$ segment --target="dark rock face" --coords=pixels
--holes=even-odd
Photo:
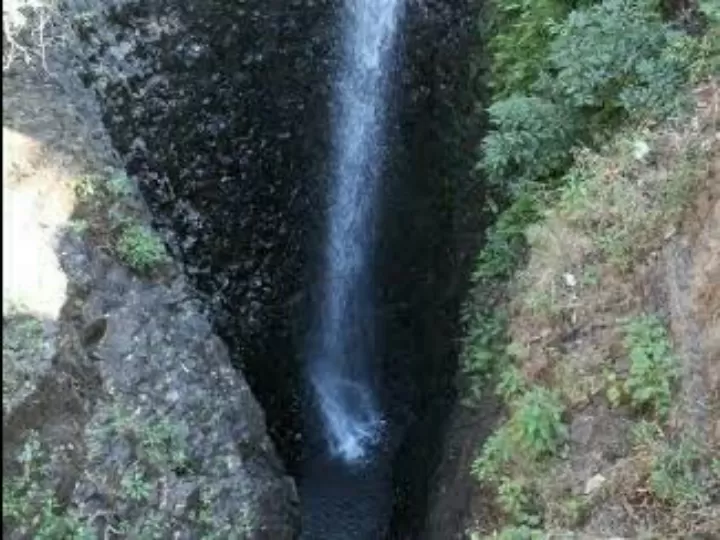
[[[201,305],[189,295],[186,281],[180,276],[165,284],[145,283],[94,250],[78,242],[66,241],[62,246],[64,266],[73,285],[75,298],[83,298],[82,309],[66,308],[68,322],[86,330],[99,320],[105,321],[105,331],[96,344],[82,340],[102,388],[112,398],[99,400],[81,435],[87,449],[85,473],[74,486],[73,503],[85,513],[113,516],[117,523],[132,523],[135,531],[148,530],[154,519],[164,531],[172,530],[181,538],[194,538],[204,526],[215,532],[242,530],[249,537],[261,539],[293,538],[298,526],[297,500],[292,480],[287,477],[266,433],[265,417],[247,384],[230,365],[226,348],[201,314]],[[131,500],[118,500],[113,478],[126,460],[132,464],[133,459],[152,461],[163,486],[165,501],[150,499],[146,505],[137,505]],[[174,439],[173,451],[182,453],[182,458],[138,458],[137,438],[142,446],[159,431]],[[135,429],[132,438],[110,436],[122,429]],[[203,520],[193,518],[201,514],[203,506],[213,508],[213,514]]]
[[[243,368],[268,415],[269,428],[287,462],[293,464],[299,450],[299,361],[295,356],[293,319],[305,281],[305,250],[314,227],[324,151],[330,53],[333,41],[330,2],[210,2],[130,2],[107,14],[110,31],[99,32],[92,23],[84,24],[88,42],[95,52],[86,77],[101,91],[106,107],[105,121],[131,172],[139,178],[141,188],[158,221],[173,231],[178,240],[179,254],[196,286],[209,297],[216,327],[229,346],[236,365]]]
[[[175,264],[168,264],[151,279],[137,276],[113,258],[115,245],[96,245],[87,230],[71,228],[67,221],[77,200],[73,196],[78,175],[91,174],[107,181],[121,164],[102,125],[94,94],[86,90],[74,72],[85,55],[71,28],[62,27],[64,44],[47,53],[47,67],[19,63],[3,73],[3,137],[15,141],[12,167],[3,167],[3,197],[15,193],[15,211],[3,213],[3,227],[17,232],[4,254],[16,259],[23,253],[49,252],[37,264],[26,267],[39,274],[32,305],[16,307],[18,314],[3,307],[3,385],[3,499],[9,491],[16,499],[7,501],[13,517],[3,516],[3,538],[28,538],[41,527],[52,538],[67,538],[83,532],[92,537],[242,538],[262,540],[294,539],[300,522],[294,482],[286,474],[266,431],[264,414],[241,373],[232,367],[226,345],[215,335],[196,293]],[[133,215],[143,224],[150,216],[135,193],[124,193],[122,205],[132,207]],[[67,216],[47,202],[56,200],[68,200]],[[68,11],[57,25],[79,20],[79,12]],[[11,477],[21,488],[5,491]],[[32,234],[32,229],[49,230],[47,237]],[[5,378],[12,373],[17,384],[8,387]],[[54,306],[56,310],[35,311],[38,306]],[[117,62],[106,67],[131,67]]]
[[[478,39],[476,24],[479,6],[477,1],[452,2],[439,0],[422,2],[410,10],[405,29],[405,63],[398,109],[398,149],[393,168],[393,183],[385,197],[382,256],[379,265],[387,316],[385,327],[385,380],[390,381],[389,400],[401,403],[398,421],[403,430],[403,438],[393,463],[395,494],[391,538],[420,538],[424,529],[428,494],[441,453],[445,422],[455,399],[454,382],[460,333],[460,305],[465,293],[472,249],[481,235],[479,223],[465,218],[468,211],[477,215],[482,205],[482,192],[470,176],[476,157],[475,151],[481,134],[476,109],[482,86],[473,80],[472,53]]]

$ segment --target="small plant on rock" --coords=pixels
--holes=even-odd
[[[147,228],[137,224],[133,224],[125,227],[118,241],[116,248],[118,255],[123,262],[138,272],[148,272],[161,264],[167,260],[167,255],[165,247],[163,243],[159,237]]]
[[[21,534],[23,538],[32,538],[40,540],[52,540],[60,538],[72,540],[87,540],[96,538],[91,529],[80,517],[75,509],[62,507],[48,479],[49,472],[46,466],[49,458],[36,432],[31,432],[21,450],[17,459],[20,469],[19,474],[10,474],[3,478],[3,523],[4,533],[11,531]]]

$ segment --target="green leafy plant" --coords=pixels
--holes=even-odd
[[[519,480],[506,477],[499,483],[497,494],[497,500],[503,510],[512,523],[532,526],[536,526],[540,524],[540,518],[538,515],[533,503],[534,498],[531,488],[524,482]]]
[[[566,20],[554,28],[555,38],[550,47],[548,72],[543,76],[537,87],[541,92],[548,92],[566,102],[569,106],[597,115],[605,123],[620,112],[636,118],[661,117],[676,112],[679,108],[679,99],[686,95],[682,90],[686,82],[689,67],[687,59],[673,53],[673,47],[681,38],[681,34],[673,30],[662,21],[656,0],[605,0],[601,4],[571,12]]]
[[[690,60],[690,79],[692,83],[699,83],[720,73],[720,4],[715,0],[700,0],[698,4],[707,24],[702,35],[698,38],[688,36],[681,44],[679,53],[684,58]]]
[[[528,225],[537,221],[541,217],[540,206],[540,196],[529,189],[519,194],[508,208],[503,211],[488,232],[485,244],[477,259],[472,279],[479,284],[486,280],[507,278],[522,260],[522,256],[526,246],[525,232]]]
[[[141,225],[136,224],[132,224],[125,227],[117,243],[116,250],[121,260],[130,267],[139,272],[147,272],[158,266],[167,260],[168,256],[164,245],[161,239],[151,230]]]
[[[515,401],[514,410],[509,420],[497,429],[485,442],[480,454],[473,464],[472,472],[479,479],[498,484],[506,474],[508,468],[514,461],[523,462],[527,465],[539,461],[556,453],[567,437],[568,432],[567,427],[562,418],[564,411],[562,404],[556,394],[544,388],[535,386]]]
[[[499,380],[496,386],[496,394],[501,397],[506,404],[511,404],[521,397],[527,390],[527,383],[521,371],[515,365],[509,365],[499,374]]]
[[[497,531],[490,535],[485,536],[482,538],[489,540],[491,539],[496,540],[547,540],[548,534],[545,532],[539,529],[525,525],[513,526],[505,527],[499,531]]]
[[[491,16],[491,38],[489,46],[493,64],[491,85],[497,99],[507,97],[513,93],[527,89],[536,79],[546,60],[549,47],[553,37],[552,30],[554,24],[562,21],[570,10],[580,4],[587,3],[570,0],[501,0],[493,3],[494,11]]]
[[[494,378],[499,371],[510,361],[506,351],[506,324],[504,314],[485,311],[481,311],[468,318],[468,334],[466,338],[461,359],[462,372],[467,376],[469,382],[466,402],[470,404],[481,397],[483,390]]]
[[[41,540],[53,540],[59,538],[74,540],[87,540],[94,539],[95,535],[74,510],[61,506],[49,481],[49,472],[44,465],[48,460],[47,452],[43,448],[37,433],[31,431],[20,452],[17,460],[20,466],[20,474],[11,474],[3,477],[3,526],[29,537]]]
[[[566,168],[571,160],[570,150],[574,141],[574,119],[565,109],[541,98],[515,95],[494,103],[488,110],[493,129],[483,141],[481,166],[489,181],[502,185],[516,193],[527,184],[546,178]]]
[[[145,477],[143,470],[136,464],[132,464],[122,477],[120,483],[121,487],[127,495],[130,500],[137,502],[144,502],[148,500],[150,496],[151,486]]]
[[[511,420],[513,437],[518,444],[533,457],[538,458],[554,454],[567,437],[568,430],[562,418],[564,412],[564,408],[557,394],[543,387],[535,386],[520,399],[516,410]]]
[[[709,461],[708,457],[699,442],[693,437],[685,435],[671,443],[664,443],[653,457],[652,470],[650,477],[650,486],[654,495],[663,500],[677,506],[699,507],[709,503],[710,485],[703,480],[703,469]]]
[[[496,430],[484,443],[480,455],[474,460],[471,470],[474,476],[480,480],[496,483],[500,481],[502,471],[506,465],[510,463],[515,455],[509,427],[507,423]]]
[[[622,405],[625,401],[627,396],[624,383],[616,372],[608,369],[604,373],[605,389],[606,397],[611,406],[616,408]]]
[[[660,319],[652,315],[646,315],[629,320],[625,327],[625,344],[629,351],[630,367],[625,387],[632,404],[640,410],[651,410],[662,418],[666,417],[670,409],[673,385],[678,375],[677,361],[672,351],[672,347],[667,333]]]

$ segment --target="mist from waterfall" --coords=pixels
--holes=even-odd
[[[322,271],[322,294],[308,362],[309,376],[324,427],[325,436],[331,454],[349,462],[362,461],[382,435],[383,417],[373,383],[374,343],[374,292],[372,270],[379,186],[383,167],[386,112],[397,32],[404,0],[347,0],[342,23],[343,56],[339,72],[336,76],[333,95],[331,174],[327,198],[326,232]]]

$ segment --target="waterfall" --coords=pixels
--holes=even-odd
[[[310,382],[315,393],[330,452],[348,462],[362,460],[381,434],[383,419],[372,380],[372,365],[374,361],[374,295],[371,263],[375,241],[375,213],[382,170],[386,112],[394,46],[403,0],[346,0],[345,15],[342,22],[343,54],[341,67],[335,81],[332,126],[331,180],[327,196],[327,224],[322,272],[322,297],[308,364]]]

